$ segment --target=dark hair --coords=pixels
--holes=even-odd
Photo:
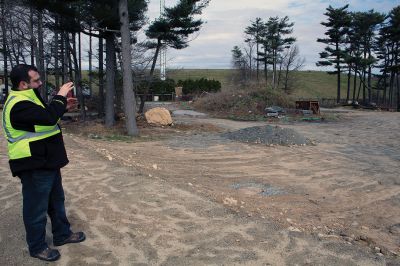
[[[23,64],[19,64],[12,69],[10,73],[10,78],[12,83],[13,89],[17,89],[21,81],[26,81],[24,82],[30,83],[30,77],[28,73],[29,73],[30,70],[38,72],[37,68],[35,66],[31,65]]]

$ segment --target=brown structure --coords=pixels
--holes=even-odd
[[[317,101],[296,101],[296,109],[303,110],[309,110],[313,112],[313,114],[319,115],[320,113],[320,109],[319,102]]]

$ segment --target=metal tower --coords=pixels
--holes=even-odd
[[[160,79],[162,80],[166,80],[166,46],[162,45],[162,46],[160,49]],[[163,16],[165,8],[165,0],[160,0],[160,18]]]

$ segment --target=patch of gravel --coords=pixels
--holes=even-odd
[[[300,145],[300,146],[313,144],[309,139],[292,129],[277,127],[279,126],[271,126],[269,125],[260,127],[259,126],[246,128],[237,131],[225,133],[224,132],[221,136],[229,139],[242,142],[251,143],[271,145]]]

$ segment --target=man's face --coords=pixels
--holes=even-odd
[[[29,87],[35,89],[41,87],[42,83],[39,73],[35,71],[31,70],[28,73],[30,77],[30,80]]]
[[[30,82],[29,83],[22,81],[20,84],[20,90],[35,89],[40,88],[42,84],[39,73],[33,70],[29,70],[28,74],[30,78]]]

